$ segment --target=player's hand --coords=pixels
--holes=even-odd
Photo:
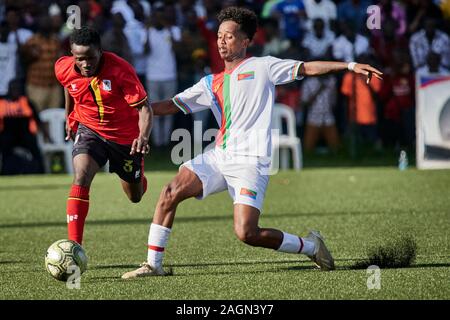
[[[131,147],[130,155],[133,155],[137,153],[148,154],[150,150],[148,143],[148,138],[142,137],[144,136],[139,136],[138,138],[134,139],[134,140]]]
[[[372,78],[372,76],[374,76],[382,81],[382,77],[381,77],[383,73],[377,69],[367,64],[360,64],[358,62],[355,66],[353,71],[358,74],[361,74],[367,76],[366,83],[369,84]]]
[[[70,127],[68,123],[68,121],[66,121],[66,128],[65,126],[66,134],[65,141],[70,141],[68,140],[73,139],[73,132]]]

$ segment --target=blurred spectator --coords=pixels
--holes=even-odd
[[[285,38],[291,40],[295,42],[300,40],[303,36],[302,29],[303,31],[303,25],[306,21],[306,17],[305,8],[302,0],[283,0],[273,7],[272,15],[278,19],[280,23],[280,28],[282,31]]]
[[[169,25],[169,17],[165,16],[164,5],[154,5],[152,24],[148,31],[150,52],[147,58],[147,70],[146,74],[147,82],[147,89],[152,100],[155,101],[160,101],[171,98],[177,93],[177,69],[175,57],[175,48],[181,39],[181,34],[180,27]],[[155,146],[164,146],[169,144],[173,123],[173,116],[166,116],[162,117],[154,117],[154,121],[152,135],[153,142]]]
[[[203,19],[197,19],[197,26],[207,44],[209,58],[210,68],[212,73],[221,73],[224,69],[224,63],[220,56],[218,51],[217,40],[217,33],[218,29],[216,24],[213,29],[208,28],[207,21]]]
[[[337,19],[337,8],[335,3],[330,0],[303,0],[306,12],[308,18],[307,25],[308,30],[313,30],[313,23],[312,23],[314,19],[320,18],[324,21],[326,29],[333,30],[335,29],[335,23]]]
[[[406,52],[397,51],[392,55],[393,63],[393,69],[391,74],[385,74],[383,81],[382,88],[379,94],[384,103],[383,114],[384,121],[381,127],[382,137],[384,145],[393,145],[397,147],[401,145],[406,146],[412,146],[414,138],[414,130],[415,120],[414,116],[415,102],[415,85],[413,72],[409,57]]]
[[[392,0],[380,0],[378,4],[381,10],[381,18],[382,32],[385,27],[385,20],[391,20],[396,21],[396,26],[395,33],[397,36],[401,36],[405,34],[407,30],[407,24],[406,13],[404,8],[398,1]],[[377,35],[380,33],[380,30],[375,29],[371,32]]]
[[[124,29],[124,33],[128,41],[128,44],[131,50],[132,63],[140,80],[142,84],[146,87],[147,54],[149,53],[148,38],[147,29],[144,23],[146,18],[144,12],[140,3],[136,1],[132,6],[134,14],[134,19],[130,21],[126,24]]]
[[[354,32],[363,34],[366,32],[367,8],[372,3],[368,0],[345,0],[338,4],[338,18],[339,22],[345,22]]]
[[[387,68],[392,66],[392,61],[393,53],[398,50],[408,51],[408,40],[402,35],[396,35],[397,22],[391,18],[387,18],[383,24],[382,33],[378,35],[372,36],[371,40],[371,44],[374,51],[376,57],[383,67]]]
[[[115,13],[112,17],[113,25],[112,29],[105,32],[102,38],[102,47],[105,51],[109,51],[114,53],[127,61],[131,64],[133,64],[133,60],[132,53],[128,40],[124,32],[125,25],[125,21],[121,13]]]
[[[335,34],[326,27],[324,21],[320,18],[318,18],[313,20],[313,27],[312,31],[307,33],[303,41],[303,46],[309,50],[309,59],[322,60],[330,60],[332,57],[331,50],[333,43],[335,39]]]
[[[13,41],[12,43],[8,42],[8,35],[9,31],[6,23],[2,22],[0,25],[0,70],[2,71],[2,75],[0,78],[0,97],[6,96],[8,92],[9,88],[9,84],[12,79],[16,77],[17,44]]]
[[[9,84],[8,97],[0,99],[0,146],[1,174],[44,173],[42,158],[38,145],[36,136],[38,128],[40,124],[39,118],[35,108],[23,93],[21,82],[17,80],[12,80]],[[48,137],[48,133],[44,136]]]
[[[344,75],[341,87],[341,93],[347,97],[348,113],[349,122],[357,125],[359,137],[368,142],[374,144],[378,141],[377,126],[377,118],[376,95],[381,89],[381,81],[373,77],[368,86],[365,78],[352,72],[348,72]],[[365,63],[367,61],[367,57],[360,56],[358,59],[361,63]]]
[[[425,28],[412,35],[409,45],[412,58],[415,69],[419,68],[424,65],[425,65],[427,56],[430,51],[433,51],[441,55],[441,62],[445,68],[450,68],[450,40],[448,35],[436,28],[437,21],[431,18],[425,20]]]
[[[278,56],[282,52],[286,50],[290,45],[289,40],[283,39],[280,36],[280,32],[278,22],[278,20],[273,18],[269,18],[263,21],[263,28],[265,32],[266,42],[263,46],[261,54],[263,56],[270,55],[274,56]]]
[[[39,20],[39,27],[38,32],[27,41],[24,46],[24,55],[28,63],[26,82],[26,87],[28,96],[35,105],[39,112],[47,108],[54,108],[63,107],[62,94],[61,88],[58,84],[53,71],[54,64],[61,55],[61,45],[59,40],[52,30],[51,20],[49,16],[42,16]]]
[[[307,114],[306,121],[306,125],[304,139],[304,145],[305,151],[313,151],[321,137],[325,138],[327,145],[333,152],[337,151],[339,144],[339,139],[334,117],[333,112],[336,102],[337,95],[336,80],[333,76],[328,75],[323,77],[309,77],[303,81],[301,98],[303,107]]]
[[[416,73],[419,75],[424,76],[428,75],[433,74],[445,75],[450,73],[450,70],[444,67],[441,62],[441,56],[437,53],[430,51],[427,57],[427,61],[426,65],[423,66],[418,69]]]
[[[283,0],[267,0],[269,1],[265,1],[263,6],[261,14],[261,18],[265,19],[270,17],[275,6]]]
[[[356,33],[352,27],[348,24],[344,22],[340,22],[340,26],[343,33],[337,38],[333,44],[333,57],[337,60],[348,62],[355,61],[356,57],[364,53],[367,53],[369,49],[369,42],[366,37]]]
[[[438,6],[430,0],[409,0],[407,7],[408,33],[412,34],[423,28],[425,24],[425,20],[431,18],[440,21],[442,18],[442,13]]]
[[[176,14],[177,25],[182,27],[186,25],[188,19],[190,18],[185,15],[192,10],[194,10],[195,14],[195,16],[202,19],[206,17],[206,11],[202,3],[198,1],[192,0],[180,0],[175,4]]]

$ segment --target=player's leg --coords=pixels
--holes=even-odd
[[[78,154],[73,157],[74,176],[67,203],[67,211],[66,209],[68,228],[68,236],[70,240],[73,240],[82,245],[84,227],[85,221],[88,214],[89,206],[89,192],[92,181],[99,168],[98,163],[88,154]]]
[[[331,255],[325,245],[322,238],[319,233],[314,231],[304,238],[275,229],[264,228],[260,228],[258,224],[260,213],[259,209],[249,205],[237,203],[234,206],[234,229],[238,238],[245,243],[252,246],[268,248],[282,252],[298,254],[304,254],[314,261],[322,270],[334,270],[334,261]]]
[[[99,168],[106,163],[107,159],[104,142],[89,129],[80,124],[76,135],[73,150],[73,160],[74,174],[73,181],[68,198],[66,211],[68,226],[68,238],[82,244],[84,227],[85,221],[88,214],[89,206],[89,192],[92,181]]]
[[[144,160],[142,156],[140,169],[135,170],[131,171],[134,172],[134,176],[128,177],[129,175],[121,178],[121,184],[124,191],[127,196],[131,202],[136,203],[140,202],[140,201],[147,190],[147,179],[144,174]],[[138,176],[136,176],[136,172],[139,172]],[[126,180],[123,179],[128,179]]]
[[[147,262],[141,265],[139,269],[126,273],[121,277],[124,279],[129,279],[137,277],[163,275],[167,274],[162,270],[162,262],[165,248],[168,242],[177,207],[179,203],[188,198],[201,196],[203,192],[203,186],[201,181],[195,173],[185,167],[181,167],[178,173],[172,181],[165,186],[161,192],[156,208],[152,223],[150,227],[148,238],[148,247]]]

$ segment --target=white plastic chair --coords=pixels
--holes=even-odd
[[[281,103],[276,103],[274,106],[272,116],[272,129],[279,130],[279,137],[272,135],[272,168],[278,168],[278,160],[280,160],[282,169],[287,169],[289,166],[289,150],[291,150],[293,166],[295,170],[300,170],[302,167],[302,156],[301,141],[299,137],[296,136],[295,115],[291,108]],[[287,126],[287,134],[282,134],[283,121],[285,121]]]
[[[50,154],[56,152],[63,152],[64,156],[65,168],[69,174],[73,173],[72,156],[72,151],[73,141],[65,141],[65,110],[58,108],[44,109],[39,114],[42,123],[48,123],[48,131],[52,142],[45,142],[41,133],[38,136],[40,147],[43,154],[45,168],[46,172],[51,172],[50,167]]]

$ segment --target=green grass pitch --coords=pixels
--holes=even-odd
[[[165,267],[173,267],[174,276],[168,277],[144,278],[130,281],[120,279],[121,274],[134,268],[146,258],[146,244],[149,226],[158,195],[163,185],[173,177],[176,172],[148,172],[149,191],[138,205],[130,203],[122,191],[117,176],[110,174],[99,174],[94,181],[91,191],[90,211],[85,229],[84,247],[90,259],[88,271],[82,276],[80,289],[67,289],[65,283],[54,280],[44,269],[44,257],[47,247],[56,240],[66,238],[65,205],[71,179],[69,175],[0,177],[0,299],[285,299],[450,299],[450,190],[450,170],[420,171],[413,169],[401,172],[393,168],[336,168],[332,169],[306,169],[298,173],[287,171],[271,177],[260,224],[303,236],[311,229],[320,229],[336,260],[337,271],[323,272],[313,269],[311,262],[304,256],[281,253],[266,249],[249,247],[235,238],[232,226],[232,202],[226,192],[212,196],[202,201],[191,199],[180,205],[165,256]],[[412,267],[395,269],[381,269],[381,289],[368,290],[367,283],[369,275],[365,269],[350,269],[358,260],[366,258],[367,249],[402,234],[412,235],[418,244],[417,257]]]

